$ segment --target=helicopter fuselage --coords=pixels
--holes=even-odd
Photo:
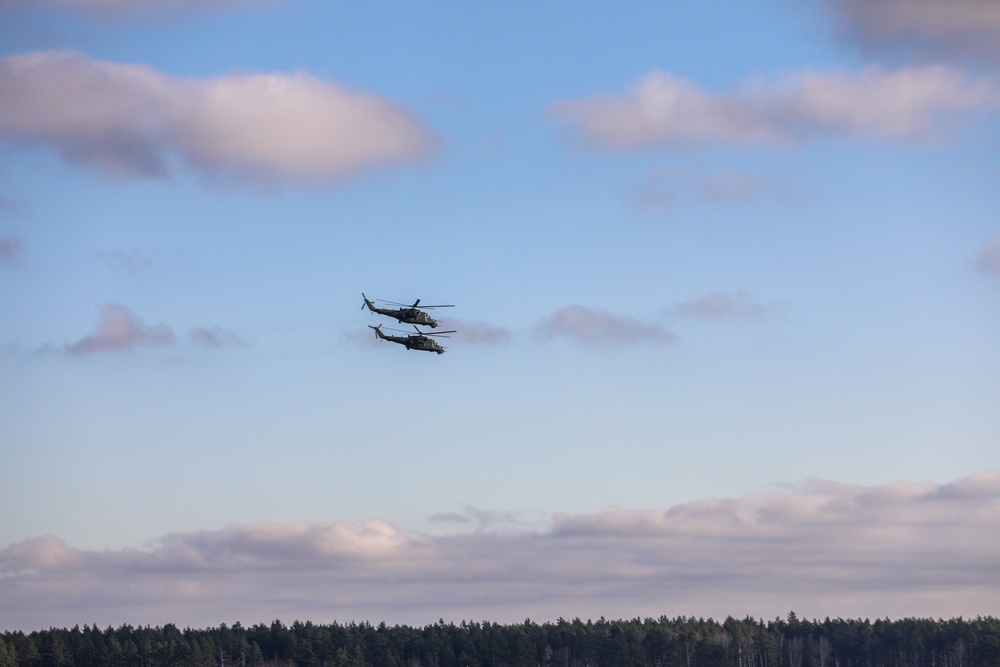
[[[404,336],[398,336],[382,333],[380,328],[370,326],[375,332],[378,338],[405,346],[407,350],[419,350],[443,354],[446,350],[433,339],[425,335],[419,334]]]
[[[413,306],[398,308],[380,308],[374,305],[374,303],[362,294],[364,301],[364,307],[367,307],[370,311],[396,319],[399,323],[427,326],[435,329],[440,323],[431,317],[428,313]]]
[[[428,315],[428,313],[417,309],[410,308],[408,309],[376,309],[375,312],[392,317],[401,323],[428,326],[435,329],[439,323]]]

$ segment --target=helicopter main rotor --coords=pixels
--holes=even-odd
[[[441,336],[445,338],[451,338],[446,334],[456,333],[458,330],[452,330],[437,332],[432,332],[422,331],[415,326],[413,328],[417,335],[424,336]],[[385,330],[404,334],[413,335],[410,331],[387,327]]]
[[[416,308],[420,303],[420,299],[417,299],[412,305],[410,304],[400,303],[382,299],[374,299],[386,304],[407,308]],[[425,305],[421,307],[423,308],[429,309],[434,308],[454,307],[453,303],[446,305]]]

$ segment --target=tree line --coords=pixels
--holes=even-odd
[[[101,628],[86,625],[29,632],[9,631],[0,632],[0,667],[234,667],[257,666],[290,667],[599,667],[1000,667],[1000,619],[989,617],[943,620],[912,618],[897,620],[801,620],[794,612],[771,621],[728,618],[723,621],[690,617],[620,620],[533,622],[506,625],[488,622],[437,623],[420,628],[357,623],[324,625],[295,621],[290,627],[279,621],[245,627],[239,623],[204,629],[180,629],[175,626]]]

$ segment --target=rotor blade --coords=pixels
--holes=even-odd
[[[456,333],[458,330],[449,330],[451,331],[433,332],[420,332],[424,335],[431,336],[440,336],[449,337],[445,334]]]
[[[412,304],[408,304],[381,299],[373,299],[376,301],[387,304],[407,308],[415,308],[420,301],[419,299]],[[424,305],[420,307],[423,309],[450,307],[455,307],[453,303],[448,305]]]

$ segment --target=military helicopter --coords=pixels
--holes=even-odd
[[[381,339],[400,344],[405,346],[407,350],[413,349],[434,352],[441,354],[445,353],[445,349],[429,336],[441,336],[445,334],[453,333],[456,331],[446,331],[434,333],[425,333],[414,327],[414,330],[418,333],[405,336],[384,335],[381,330],[382,325],[374,326],[368,325],[374,330],[377,337]]]
[[[435,329],[440,323],[432,318],[429,314],[416,308],[421,301],[418,299],[411,305],[376,299],[384,303],[402,307],[393,309],[378,308],[362,293],[364,301],[362,309],[366,307],[371,311],[397,319],[400,323],[429,326]],[[455,307],[452,305],[438,305],[430,306],[424,305],[426,309],[449,307]]]

